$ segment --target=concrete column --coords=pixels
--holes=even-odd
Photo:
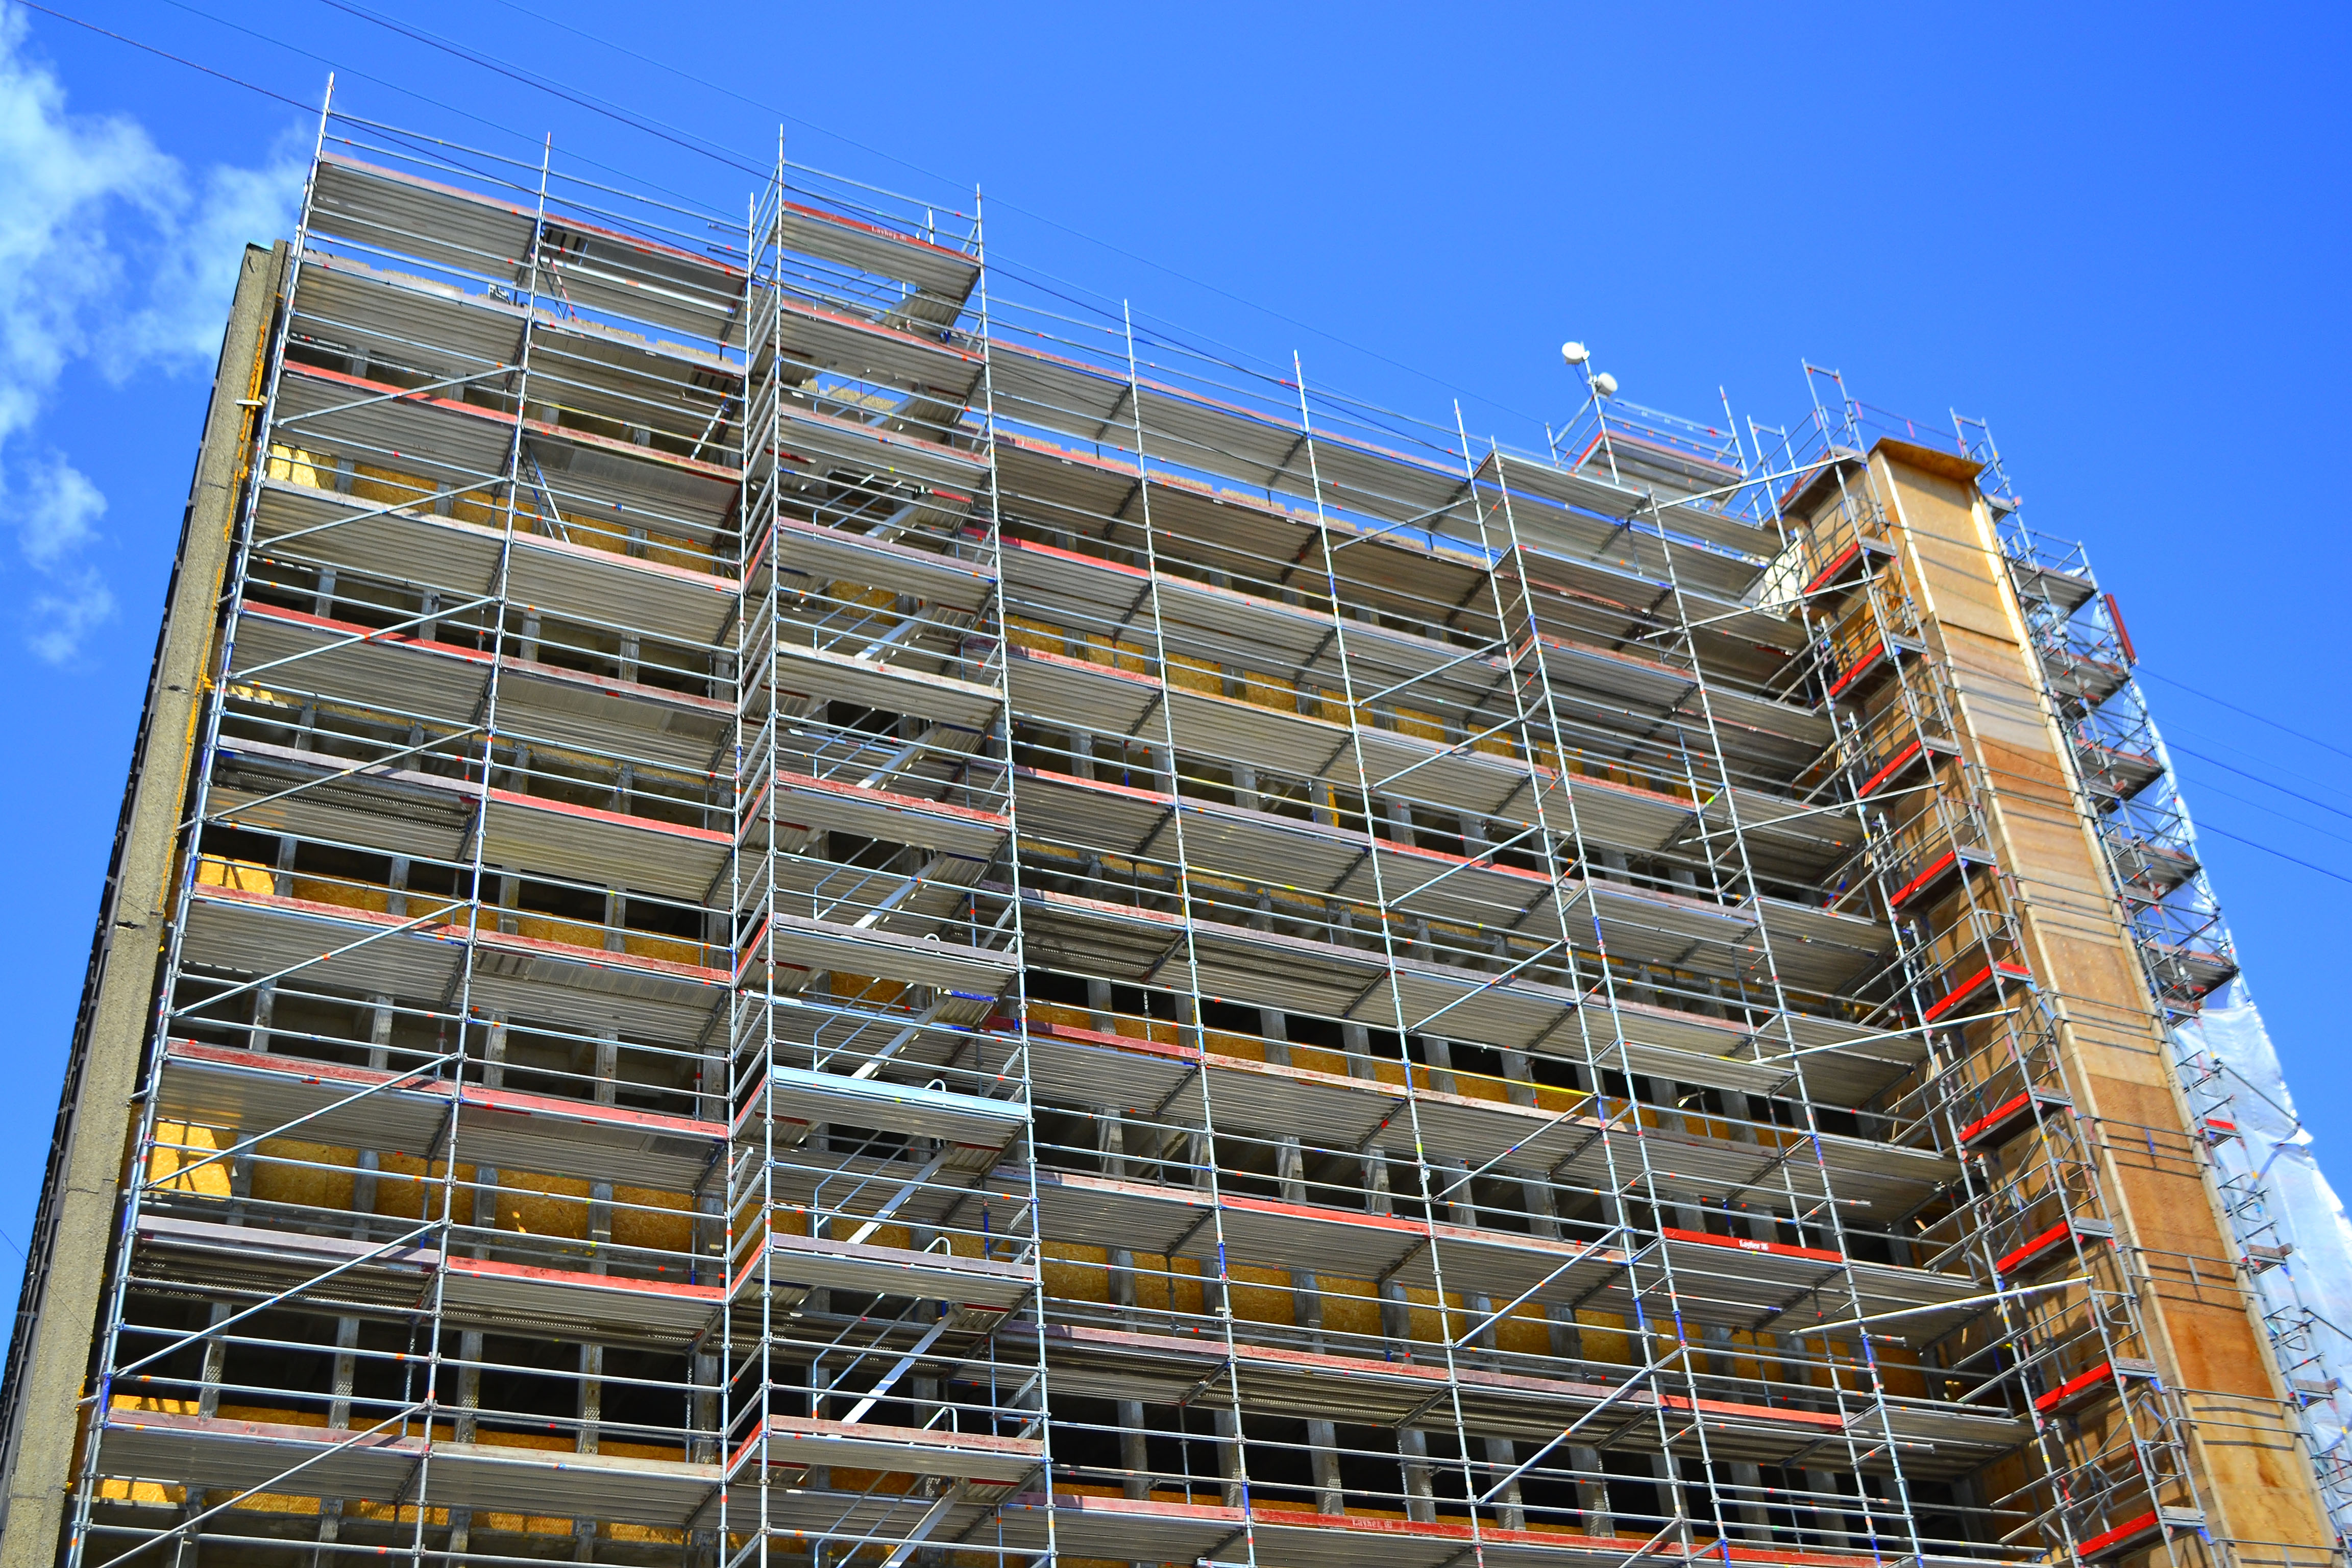
[[[1854,1548],[1858,1539],[1846,1531],[1847,1515],[1836,1500],[1849,1493],[1838,1474],[1832,1471],[1810,1468],[1803,1471],[1805,1489],[1813,1496],[1814,1544],[1833,1552]]]
[[[482,1086],[489,1089],[502,1089],[508,1049],[508,1026],[503,1013],[488,1014],[481,1076]]]
[[[1335,1424],[1329,1420],[1310,1418],[1307,1425],[1317,1512],[1325,1515],[1339,1515],[1346,1510]]]
[[[1439,1093],[1456,1093],[1451,1054],[1451,1042],[1443,1037],[1419,1037],[1427,1070],[1428,1086]]]
[[[1574,1470],[1579,1509],[1584,1517],[1584,1533],[1589,1536],[1612,1537],[1617,1534],[1617,1525],[1608,1493],[1603,1459],[1598,1449],[1590,1446],[1573,1445],[1567,1447],[1570,1467]]]
[[[1206,1194],[1213,1184],[1213,1147],[1209,1133],[1195,1126],[1184,1133],[1185,1159],[1190,1184],[1197,1191]],[[1217,1317],[1226,1310],[1225,1281],[1217,1270],[1216,1255],[1212,1251],[1202,1253],[1201,1275],[1202,1288],[1202,1310],[1204,1316]]]
[[[1129,1473],[1122,1478],[1122,1496],[1136,1500],[1148,1500],[1152,1489],[1144,1406],[1139,1400],[1123,1399],[1117,1402],[1121,1468]]]
[[[482,1336],[479,1331],[463,1331],[459,1338],[458,1358],[463,1364],[457,1368],[457,1401],[452,1422],[452,1439],[458,1444],[477,1442],[479,1399],[479,1363],[482,1359]],[[454,1558],[470,1551],[471,1509],[452,1507],[449,1510],[448,1551]]]
[[[1466,1226],[1477,1226],[1480,1223],[1480,1215],[1472,1192],[1467,1163],[1456,1156],[1433,1155],[1428,1157],[1433,1194],[1444,1206],[1444,1217],[1452,1224]]]
[[[517,934],[517,909],[520,896],[520,878],[509,872],[500,872],[496,878],[497,930],[503,934]],[[527,759],[527,748],[517,745],[518,767]]]
[[[1322,1304],[1318,1279],[1315,1272],[1294,1270],[1290,1273],[1295,1326],[1309,1332],[1313,1347],[1321,1348]],[[1276,1163],[1282,1197],[1285,1202],[1303,1204],[1311,1202],[1306,1183],[1304,1161],[1298,1138],[1284,1137],[1277,1145]]]
[[[1435,1513],[1432,1473],[1428,1457],[1426,1434],[1419,1428],[1403,1428],[1397,1433],[1406,1515],[1409,1520],[1418,1522],[1434,1522]]]
[[[1559,1239],[1563,1233],[1558,1212],[1556,1192],[1548,1179],[1500,1169],[1497,1173],[1498,1180],[1517,1180],[1521,1189],[1523,1205],[1530,1217],[1531,1234],[1549,1239]]]
[[[328,1428],[338,1431],[350,1430],[353,1419],[352,1407],[356,1369],[355,1351],[360,1325],[358,1318],[347,1316],[337,1319],[336,1354],[332,1366]],[[317,1540],[322,1549],[337,1542],[345,1505],[341,1498],[327,1498],[320,1500]],[[322,1552],[312,1554],[315,1563],[326,1554]]]
[[[373,1221],[378,1194],[380,1155],[375,1150],[359,1150],[355,1156],[350,1233],[354,1239],[365,1241],[371,1237],[373,1228]]]
[[[457,1370],[457,1407],[453,1418],[453,1438],[460,1444],[477,1441],[478,1412],[480,1400],[480,1363],[483,1358],[483,1336],[480,1331],[467,1330],[460,1332],[458,1355],[462,1364]]]
[[[1096,1121],[1105,1175],[1113,1179],[1129,1179],[1130,1173],[1126,1149],[1125,1125],[1115,1111],[1099,1112]],[[1108,1249],[1108,1275],[1106,1291],[1110,1304],[1131,1310],[1137,1306],[1134,1253],[1129,1248],[1115,1247]]]
[[[605,929],[602,944],[605,951],[618,952],[625,952],[626,933],[626,898],[618,889],[611,889],[606,891],[604,921]]]
[[[1756,1130],[1747,1122],[1763,1120],[1758,1113],[1759,1109],[1743,1090],[1719,1089],[1726,1115],[1733,1120],[1729,1135],[1733,1142],[1751,1147],[1759,1146]],[[1743,1232],[1752,1239],[1769,1241],[1774,1239],[1774,1222],[1769,1213],[1758,1205],[1735,1214],[1735,1229]],[[1751,1200],[1734,1199],[1735,1204]]]
[[[1309,1201],[1305,1176],[1305,1169],[1300,1142],[1297,1136],[1285,1136],[1278,1141],[1276,1151],[1276,1167],[1282,1200],[1288,1203],[1304,1204]]]
[[[1223,1504],[1230,1508],[1239,1508],[1244,1500],[1245,1468],[1242,1432],[1237,1416],[1230,1405],[1219,1405],[1213,1414],[1218,1440],[1215,1444]]]
[[[1652,1105],[1662,1131],[1679,1131],[1685,1130],[1686,1121],[1678,1107],[1678,1086],[1671,1079],[1651,1077],[1638,1080],[1644,1090],[1644,1102]],[[1695,1205],[1685,1204],[1661,1205],[1661,1220],[1684,1230],[1706,1231],[1703,1210]]]
[[[609,1258],[606,1249],[610,1247],[614,1216],[613,1183],[598,1179],[591,1184],[587,1237],[591,1253],[588,1268],[589,1272],[600,1275],[609,1272]]]
[[[1286,1015],[1280,1009],[1259,1009],[1260,1031],[1265,1040],[1265,1058],[1270,1065],[1291,1066],[1291,1057],[1286,1030]]]
[[[729,1056],[724,1038],[714,1041],[705,1049],[698,1070],[698,1115],[708,1121],[724,1122],[730,1119]]]
[[[1491,824],[1486,819],[1470,813],[1461,813],[1457,818],[1457,827],[1463,841],[1465,856],[1475,859],[1491,850],[1496,841]],[[1458,743],[1467,732],[1454,733],[1463,728],[1457,724],[1449,724],[1449,738]]]
[[[1121,1245],[1110,1249],[1110,1305],[1133,1311],[1136,1304],[1136,1256]]]
[[[246,1224],[248,1215],[247,1204],[250,1197],[255,1160],[250,1152],[232,1156],[229,1162],[229,1175],[231,1200],[227,1213],[227,1222],[234,1226]]]
[[[585,1456],[597,1453],[600,1439],[603,1384],[604,1346],[593,1343],[580,1346],[578,1399],[579,1428],[575,1451]],[[597,1523],[593,1518],[582,1517],[573,1520],[574,1562],[592,1562],[597,1537]]]
[[[1410,1303],[1403,1285],[1390,1281],[1381,1284],[1381,1315],[1383,1337],[1390,1342],[1388,1353],[1391,1360],[1411,1361],[1414,1359],[1411,1330]]]
[[[692,1357],[691,1373],[694,1385],[692,1426],[698,1435],[689,1445],[688,1458],[698,1463],[716,1460],[719,1442],[720,1358],[716,1354],[699,1351]]]
[[[215,1333],[205,1341],[198,1404],[200,1415],[208,1419],[217,1415],[227,1346],[224,1339]],[[235,1310],[227,1303],[216,1302],[210,1307],[210,1321],[215,1330]]]
[[[1684,1509],[1678,1462],[1674,1455],[1663,1453],[1647,1456],[1660,1507],[1659,1511],[1664,1516],[1684,1518],[1684,1522],[1676,1535],[1687,1540],[1689,1529]],[[1645,1527],[1645,1532],[1655,1526]]]
[[[1567,1376],[1580,1378],[1590,1373],[1583,1361],[1581,1328],[1574,1315],[1574,1309],[1564,1305],[1551,1305],[1545,1308],[1549,1352],[1554,1356],[1572,1363],[1565,1369]]]
[[[1195,1189],[1205,1193],[1213,1185],[1213,1149],[1210,1134],[1202,1128],[1192,1126],[1185,1129],[1184,1137],[1188,1183]]]
[[[1735,1495],[1729,1510],[1730,1518],[1727,1522],[1737,1528],[1749,1542],[1768,1544],[1772,1537],[1769,1510],[1764,1504],[1760,1467],[1752,1462],[1732,1461],[1727,1466]]]
[[[1533,1107],[1538,1101],[1530,1058],[1526,1052],[1507,1049],[1500,1052],[1506,1081],[1506,1094],[1511,1104]]]
[[[616,1101],[618,1047],[617,1030],[598,1031],[594,1055],[594,1100],[601,1105],[613,1105]]]
[[[389,1065],[389,1048],[395,1017],[392,996],[376,993],[368,998],[371,1007],[368,1067],[376,1071],[387,1071]]]
[[[1313,1272],[1293,1271],[1291,1275],[1294,1322],[1304,1332],[1306,1348],[1319,1352],[1324,1347],[1323,1334],[1324,1305],[1320,1292],[1318,1277]]]
[[[1246,809],[1256,810],[1262,806],[1257,786],[1257,776],[1255,767],[1248,763],[1236,762],[1232,764],[1235,805]]]
[[[472,1227],[480,1234],[473,1246],[473,1256],[480,1260],[493,1257],[493,1246],[487,1235],[497,1230],[499,1182],[499,1173],[496,1167],[478,1164],[475,1174],[470,1220]]]
[[[578,1391],[578,1413],[580,1424],[575,1451],[583,1454],[598,1453],[601,1429],[604,1358],[604,1346],[595,1342],[580,1346],[578,1363],[580,1381]]]
[[[1509,1473],[1519,1463],[1515,1445],[1508,1439],[1490,1437],[1482,1439],[1488,1468],[1486,1479],[1481,1480],[1480,1490],[1494,1487],[1495,1480]],[[1500,1528],[1508,1531],[1524,1531],[1527,1527],[1527,1517],[1518,1480],[1515,1479],[1501,1486],[1495,1498]]]
[[[1450,1314],[1454,1333],[1460,1338],[1472,1324],[1483,1325],[1467,1333],[1467,1349],[1462,1358],[1471,1365],[1492,1367],[1499,1364],[1494,1326],[1486,1321],[1495,1309],[1492,1298],[1484,1292],[1465,1292],[1463,1298],[1463,1308],[1458,1315]]]
[[[248,1048],[257,1054],[269,1054],[271,1050],[271,1025],[273,1021],[276,987],[274,982],[258,985],[254,993],[253,1021],[248,1029]]]
[[[1374,1144],[1366,1149],[1360,1158],[1362,1183],[1367,1194],[1367,1211],[1377,1215],[1391,1215],[1394,1212],[1388,1158],[1384,1145]]]

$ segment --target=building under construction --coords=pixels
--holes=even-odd
[[[2027,531],[1984,426],[1888,419],[1821,372],[1788,429],[1682,422],[1580,383],[1583,411],[1526,452],[1219,359],[992,270],[978,221],[788,166],[732,215],[331,116],[291,242],[248,252],[215,387],[100,921],[5,1384],[5,1563],[331,1566],[397,1554],[433,1563],[1540,1565],[2031,1563],[2311,1568],[2339,1560],[2333,1393],[2300,1325],[2263,1304],[2263,1194],[2215,1163],[2231,1109],[2170,1032],[2237,973],[2113,610],[2077,552]]]

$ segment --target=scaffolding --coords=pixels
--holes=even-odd
[[[2100,589],[2082,543],[2050,538],[2023,524],[2015,491],[1986,421],[1955,416],[1955,433],[1984,467],[1979,482],[2001,522],[2000,536],[2044,669],[2066,700],[2067,733],[2091,819],[2112,869],[2152,999],[2173,1028],[2174,1068],[2236,1250],[2233,1263],[2251,1280],[2268,1276],[2251,1290],[2276,1364],[2299,1419],[2338,1540],[2352,1529],[2352,1462],[2340,1441],[2347,1405],[2326,1346],[2332,1332],[2296,1277],[2266,1167],[2225,1158],[2220,1152],[2240,1138],[2240,1098],[2265,1096],[2262,1086],[2245,1081],[2180,1024],[2193,1020],[2204,1002],[2240,977],[2235,948],[2197,848],[2194,829],[2162,738],[2132,668],[2137,657],[2115,597]]]
[[[1388,412],[1071,300],[988,258],[981,221],[786,164],[734,216],[334,113],[324,121],[268,342],[207,685],[62,1552],[74,1568],[404,1554],[420,1563],[1465,1564],[2321,1563],[2328,1551],[2215,1532],[2199,1485],[2197,1430],[2147,1321],[2151,1265],[2108,1203],[2117,1124],[2078,1112],[2063,1005],[2035,980],[1988,777],[1869,453],[1889,434],[1958,466],[1977,441],[1890,425],[1822,371],[1795,427],[1711,427],[1590,393],[1539,452]],[[2013,569],[2160,1007],[2189,1013],[2233,963],[2153,735],[2082,563],[2012,542]],[[2178,1130],[2147,1128],[2149,1157],[2205,1169]],[[2014,520],[1997,462],[1982,492]]]

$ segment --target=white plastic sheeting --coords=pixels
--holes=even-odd
[[[2296,1114],[2278,1059],[2256,1006],[2239,984],[2203,1007],[2200,1016],[2173,1031],[2193,1105],[2234,1121],[2241,1136],[2216,1145],[2212,1152],[2225,1184],[2257,1187],[2261,1208],[2241,1223],[2240,1244],[2285,1245],[2291,1249],[2284,1264],[2256,1275],[2254,1282],[2273,1321],[2290,1329],[2304,1323],[2305,1355],[2316,1355],[2318,1363],[2287,1368],[2288,1375],[2306,1385],[2352,1378],[2352,1230],[2341,1203],[2318,1163],[2309,1133]],[[2315,1401],[2307,1411],[2324,1476],[2352,1460],[2352,1447],[2346,1447],[2346,1411],[2352,1408],[2352,1392]],[[2352,1524],[2352,1502],[2339,1490],[2334,1498],[2339,1531]],[[2208,1064],[2219,1068],[2219,1077],[2200,1084]],[[2223,1096],[2231,1101],[2226,1110],[2212,1106]],[[2255,1234],[2267,1218],[2272,1235]]]

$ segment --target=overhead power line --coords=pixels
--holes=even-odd
[[[2352,884],[2352,876],[2309,861],[2271,846],[2205,822],[2200,822],[2196,830],[2200,834],[2210,832],[2285,860],[2307,869],[2347,884]]]
[[[2189,694],[2348,759],[2352,759],[2352,751],[2302,731],[2141,665],[2136,668],[2136,673],[2156,679]]]
[[[321,4],[741,173],[763,178],[767,173],[716,142],[520,68],[425,30],[413,28],[346,0],[319,0]],[[1002,197],[998,205],[1127,258],[1449,389],[1453,384],[1229,292]],[[308,113],[318,106],[33,0],[0,0],[16,5]],[[175,7],[506,134],[522,137],[520,130],[425,95],[177,0],[166,0]],[[944,184],[955,183],[930,170],[660,60],[651,60],[663,70]],[[2142,665],[2137,672],[2311,744],[2351,759],[2351,751]],[[2309,796],[2259,773],[2177,744],[2171,749],[2337,816],[2352,818],[2352,812]],[[2352,877],[2206,820],[2199,828],[2334,879],[2352,885]],[[510,0],[499,3],[609,48],[634,54],[612,41]]]
[[[2168,741],[2167,750],[2194,758],[2200,763],[2221,769],[2338,816],[2352,818],[2352,812],[2290,788],[2261,773],[2226,763],[2188,747]]]
[[[566,83],[560,78],[529,71],[502,58],[397,22],[348,0],[319,0],[323,4],[506,78],[762,178],[768,173],[718,144]],[[1200,279],[999,195],[992,203],[1088,243],[1388,366],[1524,420],[1539,423],[1541,417],[1502,404],[1487,393],[1467,387]],[[560,20],[510,0],[500,0],[513,9],[597,44],[638,63],[650,63],[684,79],[794,124],[798,124],[953,188],[963,188],[964,183],[847,136],[773,105],[644,54],[594,32]],[[1218,346],[1229,353],[1246,352],[1221,342]]]
[[[74,16],[32,0],[8,0],[12,3],[68,23],[314,115],[320,107],[315,103],[307,103],[273,89]]]

